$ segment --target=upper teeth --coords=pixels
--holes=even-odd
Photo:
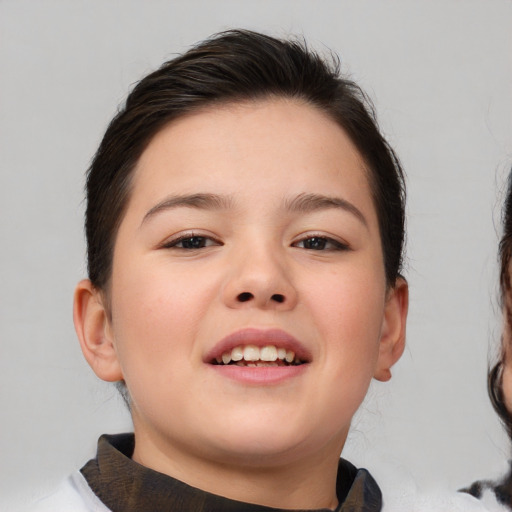
[[[295,360],[295,352],[291,350],[287,350],[283,348],[277,348],[271,344],[260,348],[254,345],[247,345],[245,346],[238,346],[229,351],[224,352],[222,355],[216,358],[218,363],[228,364],[232,361],[237,362],[242,360],[250,362],[258,361],[273,362],[279,360],[291,363]]]

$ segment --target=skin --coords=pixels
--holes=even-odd
[[[130,201],[116,238],[108,306],[102,293],[85,280],[78,285],[75,295],[74,321],[86,359],[99,377],[110,382],[124,379],[130,393],[136,444],[133,460],[205,490],[238,500],[285,508],[336,507],[335,484],[338,458],[346,439],[352,417],[364,397],[372,377],[388,381],[391,367],[403,353],[407,307],[407,285],[401,278],[392,289],[386,285],[378,223],[363,160],[342,129],[318,109],[295,100],[274,99],[212,108],[178,119],[156,135],[142,155],[136,169]],[[312,358],[298,375],[273,384],[250,385],[226,377],[203,359],[223,337],[245,328],[279,329],[297,338]],[[189,194],[214,194],[222,205],[161,207],[167,199]],[[350,207],[319,206],[297,207],[297,199],[312,194],[346,201]],[[204,248],[185,249],[175,240],[184,237],[204,237]]]
[[[512,411],[512,363],[509,353],[507,356],[503,370],[502,381],[503,388],[504,392],[505,404],[509,412]]]
[[[503,311],[504,324],[502,340],[504,348],[504,361],[502,379],[503,394],[504,396],[505,404],[509,412],[512,411],[512,361],[511,338],[510,315],[508,312],[511,306],[510,302],[510,298],[507,293],[506,301],[507,303]]]

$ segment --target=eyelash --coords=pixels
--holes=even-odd
[[[170,249],[174,248],[176,249],[188,251],[193,250],[199,250],[208,247],[218,245],[223,245],[222,243],[216,240],[210,236],[200,235],[192,233],[183,235],[164,243],[161,248]],[[200,243],[206,244],[199,247],[185,247],[183,246],[179,247],[179,244],[182,244],[187,241],[192,241],[194,239]]]
[[[163,244],[161,248],[169,249],[173,248],[186,251],[198,250],[213,246],[222,246],[222,243],[209,236],[193,234],[182,235]],[[302,248],[306,250],[319,252],[328,251],[345,251],[351,249],[347,244],[326,236],[316,235],[310,235],[293,243],[292,247]],[[304,244],[308,242],[315,244],[320,243],[320,247],[300,247],[299,244]],[[194,240],[200,246],[182,246],[189,242],[194,243]]]
[[[302,247],[304,249],[308,250],[321,252],[322,251],[346,251],[350,249],[350,248],[347,244],[334,239],[333,238],[319,235],[309,235],[293,243],[294,248],[299,246],[297,245],[305,242],[310,241],[320,242],[324,244],[322,248]],[[333,246],[329,248],[324,247],[327,245]]]

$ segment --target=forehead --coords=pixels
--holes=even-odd
[[[155,135],[139,159],[134,175],[132,193],[148,193],[164,180],[179,188],[197,186],[198,179],[204,186],[240,192],[244,186],[256,186],[270,181],[277,186],[284,180],[289,186],[323,188],[325,193],[333,186],[343,187],[348,191],[349,187],[369,190],[367,169],[359,152],[344,131],[334,120],[319,109],[300,100],[279,98],[211,106],[179,118],[167,125]]]

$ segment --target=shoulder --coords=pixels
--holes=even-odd
[[[466,492],[479,499],[487,508],[491,512],[512,512],[512,472],[510,472],[500,481],[495,482],[488,480],[474,482],[474,483],[463,491]]]
[[[482,491],[480,498],[479,498],[489,512],[512,512],[512,506],[507,506],[500,503],[494,490],[490,488],[487,488]]]
[[[500,508],[488,508],[485,503],[468,494],[457,492],[432,492],[423,494],[396,494],[388,497],[384,496],[384,503],[383,512],[501,512],[507,510]]]
[[[490,482],[480,482],[458,492],[451,489],[443,483],[431,483],[426,486],[419,484],[411,473],[405,468],[387,463],[379,463],[374,468],[383,497],[383,505],[382,512],[512,512],[512,508],[508,508],[501,503],[511,503],[512,500],[506,498],[504,490],[509,489],[509,498],[512,487],[512,477],[506,477],[501,479],[498,486],[489,487]],[[500,492],[495,494],[499,486]]]
[[[382,512],[501,512],[501,510],[488,508],[483,502],[474,496],[464,492],[459,492],[453,491],[443,486],[428,487],[428,489],[422,488],[411,478],[404,474],[404,478],[400,478],[384,479],[382,488],[383,496],[383,507]]]
[[[96,496],[89,487],[85,479],[79,472],[75,472],[65,480],[50,494],[40,499],[29,508],[29,512],[111,512]]]

